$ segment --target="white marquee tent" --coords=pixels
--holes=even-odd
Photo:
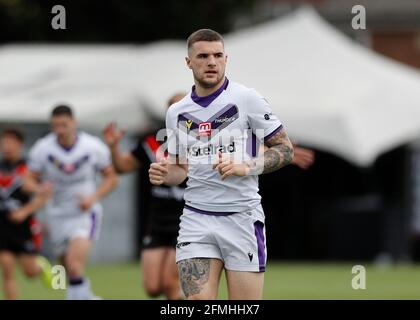
[[[382,152],[415,139],[420,135],[420,72],[383,57],[355,43],[329,25],[311,9],[304,8],[286,17],[226,36],[226,50],[229,56],[227,74],[230,79],[255,88],[269,100],[275,112],[282,120],[292,138],[299,142],[332,152],[358,165],[368,165]],[[45,122],[53,105],[60,102],[68,102],[73,105],[82,124],[99,128],[108,121],[115,120],[127,128],[140,128],[147,125],[147,113],[164,114],[166,99],[177,90],[189,90],[192,83],[191,74],[184,64],[185,42],[164,41],[144,46],[103,46],[11,45],[0,47],[0,122],[8,121]]]

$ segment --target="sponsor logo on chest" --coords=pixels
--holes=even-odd
[[[199,124],[198,133],[201,136],[210,136],[211,134],[212,127],[212,123],[210,122],[203,122]]]

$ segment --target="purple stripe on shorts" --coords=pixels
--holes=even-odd
[[[184,207],[194,212],[202,214],[218,216],[226,216],[231,215],[236,213],[234,212],[214,212],[198,209],[190,206],[186,204],[185,203]]]
[[[264,228],[264,224],[259,221],[254,222],[255,234],[257,241],[258,250],[259,266],[259,271],[261,272],[265,271],[265,262],[266,258],[265,251],[265,245]]]
[[[97,221],[95,212],[91,212],[91,224],[92,222],[91,229],[89,238],[91,241],[94,237],[96,232],[97,225]]]
[[[277,133],[283,128],[283,125],[281,125],[272,132],[265,137],[264,136],[264,141],[266,142]]]

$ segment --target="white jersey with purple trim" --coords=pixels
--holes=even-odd
[[[75,143],[72,147],[67,149],[60,145],[55,134],[51,133],[36,142],[29,154],[29,166],[30,170],[41,174],[41,180],[53,183],[54,191],[53,196],[47,206],[47,214],[56,215],[76,215],[82,213],[79,205],[81,196],[86,196],[95,192],[96,188],[96,178],[98,171],[102,170],[111,165],[111,159],[109,151],[105,144],[98,138],[83,132],[79,132]],[[100,204],[96,203],[90,211],[101,211]]]
[[[272,111],[267,101],[254,90],[226,79],[222,87],[212,94],[205,97],[198,97],[195,93],[194,87],[188,95],[168,109],[166,120],[166,124],[168,131],[168,150],[170,154],[179,156],[181,160],[186,158],[188,163],[188,181],[184,197],[187,208],[203,213],[229,214],[250,210],[260,205],[260,197],[258,193],[258,176],[254,175],[243,177],[231,176],[222,181],[219,172],[213,169],[212,163],[216,163],[219,151],[232,157],[236,163],[246,161],[256,155],[259,143],[270,138],[282,128],[282,124]]]

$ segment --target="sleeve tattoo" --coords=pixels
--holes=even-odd
[[[268,140],[265,144],[269,149],[264,152],[264,165],[262,173],[263,174],[269,173],[277,170],[291,163],[292,162],[294,153],[292,144],[289,139],[286,132],[282,129],[276,134]]]
[[[209,279],[210,265],[210,259],[206,258],[196,258],[192,259],[181,260],[178,264],[178,268],[180,277],[180,281],[182,289],[184,293],[187,298],[192,295],[199,294]]]

